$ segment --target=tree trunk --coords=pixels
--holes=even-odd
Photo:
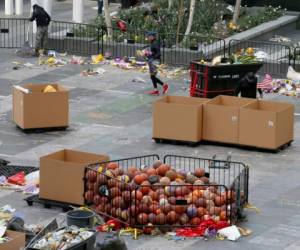
[[[196,0],[191,0],[190,4],[190,8],[189,17],[187,28],[185,34],[185,35],[189,35],[190,34],[193,22],[194,15],[195,9]]]
[[[105,19],[107,30],[108,38],[111,38],[112,36],[112,25],[111,21],[110,10],[108,0],[104,0],[103,2],[104,8]]]
[[[179,38],[181,25],[184,12],[184,0],[180,0],[178,15],[178,24],[177,29],[176,40],[176,44],[180,43],[179,42]]]
[[[241,4],[241,0],[236,0],[235,8],[234,11],[233,20],[233,24],[235,24],[236,26],[237,22],[237,21],[239,17]]]
[[[173,5],[173,0],[168,0],[168,9],[171,9]]]

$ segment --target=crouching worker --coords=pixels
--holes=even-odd
[[[148,51],[147,51],[145,56],[146,56],[149,68],[150,76],[154,89],[150,92],[147,94],[154,95],[159,95],[160,93],[158,89],[158,84],[162,86],[162,93],[164,94],[168,92],[169,86],[161,81],[157,76],[157,68],[160,63],[161,56],[160,45],[159,41],[156,38],[156,33],[154,32],[147,32],[146,35],[147,39],[150,43],[150,46],[148,46]]]
[[[241,93],[241,97],[249,98],[253,98],[256,99],[257,97],[257,90],[260,94],[261,95],[262,93],[260,89],[258,91],[257,86],[258,80],[254,73],[253,72],[249,72],[245,77],[240,80],[237,87],[235,91],[235,96],[237,96]]]
[[[51,19],[51,18],[47,12],[40,6],[34,3],[33,7],[33,11],[32,15],[29,20],[31,22],[35,20],[37,25],[37,29],[35,47],[35,55],[39,57],[40,50],[46,51],[44,50],[47,48],[48,34],[48,27],[50,23]]]

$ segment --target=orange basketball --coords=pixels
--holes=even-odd
[[[142,213],[138,215],[137,220],[139,224],[143,225],[148,223],[148,215],[146,213]]]
[[[114,170],[118,168],[119,167],[118,164],[119,163],[113,162],[107,164],[107,169],[111,169]]]
[[[171,211],[167,213],[167,221],[169,224],[173,224],[177,221],[178,217],[178,216],[175,211]]]
[[[177,175],[177,173],[173,170],[168,170],[165,175],[167,177],[172,181],[174,181],[176,179]]]
[[[216,196],[214,200],[215,205],[218,206],[223,206],[225,204],[225,200],[223,196]]]
[[[152,203],[149,207],[149,211],[152,213],[156,213],[156,212],[159,208],[160,207],[156,204]]]
[[[201,168],[196,168],[194,174],[196,177],[200,178],[204,176],[205,174],[205,169]]]
[[[141,201],[143,197],[143,195],[141,191],[132,191],[131,196],[132,199],[135,199]]]
[[[170,166],[166,164],[164,164],[160,165],[157,169],[157,173],[161,176],[165,176],[166,173],[169,169],[170,171]]]
[[[150,182],[146,181],[143,181],[141,184],[141,186],[140,191],[145,195],[149,193],[150,189],[150,184],[151,186]]]
[[[197,217],[195,217],[191,219],[190,222],[191,224],[196,226],[200,224],[201,223],[201,219]]]
[[[134,180],[135,183],[139,185],[144,181],[144,179],[142,175],[136,175],[133,180]]]
[[[156,170],[154,168],[151,168],[147,169],[146,174],[149,175],[147,176],[156,175]]]
[[[158,197],[158,193],[151,190],[148,194],[152,199],[152,200],[156,200],[157,202],[159,195]]]
[[[165,214],[161,213],[159,213],[156,217],[156,224],[161,225],[167,224],[166,223],[166,218]]]
[[[198,217],[203,217],[206,213],[207,215],[207,210],[205,208],[201,207],[200,206],[197,210],[197,213]]]

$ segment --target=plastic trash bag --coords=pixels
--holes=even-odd
[[[288,67],[287,78],[295,81],[300,81],[300,73],[295,71],[292,66],[290,66]]]

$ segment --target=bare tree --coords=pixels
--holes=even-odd
[[[108,35],[109,39],[110,38],[112,37],[112,33],[113,33],[111,20],[110,11],[108,0],[104,0],[103,3],[104,9],[105,19]]]
[[[176,44],[180,43],[179,42],[179,40],[180,30],[181,26],[184,13],[184,0],[180,0],[178,14],[178,24],[177,29],[176,40]]]
[[[191,0],[190,4],[190,8],[189,17],[187,28],[185,34],[185,35],[189,35],[190,34],[193,22],[194,15],[195,11],[195,8],[196,0]]]
[[[241,0],[236,0],[234,11],[233,20],[233,24],[237,25],[235,24],[237,24],[237,21],[239,17],[241,5]]]
[[[168,0],[168,9],[171,9],[173,5],[173,0]]]

